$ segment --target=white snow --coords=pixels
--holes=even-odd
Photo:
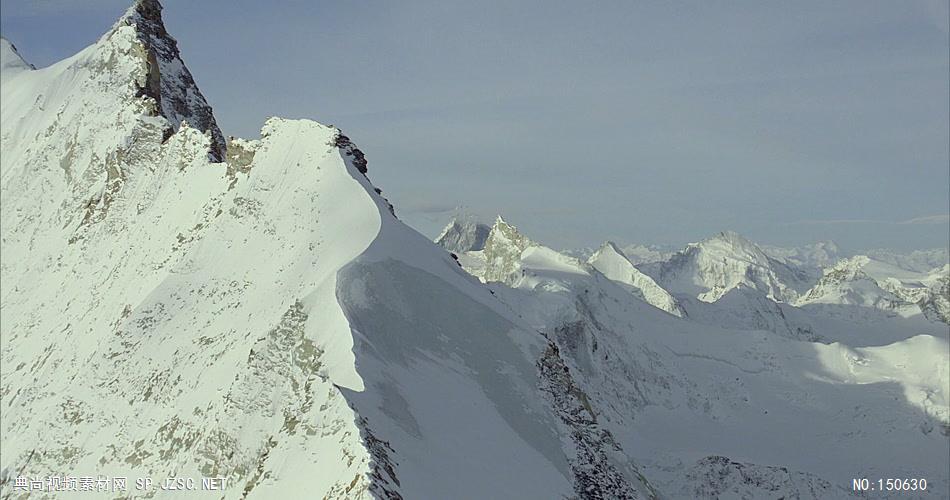
[[[613,243],[608,241],[588,259],[588,263],[605,275],[609,279],[627,285],[639,298],[656,307],[677,316],[682,316],[684,313],[681,307],[669,292],[660,287],[653,279],[639,271],[620,249]]]
[[[157,1],[139,0],[98,43],[50,67],[33,70],[4,39],[0,45],[0,195],[0,378],[2,495],[11,490],[10,471],[27,476],[57,474],[144,477],[226,477],[225,498],[492,498],[648,497],[675,498],[847,498],[854,477],[924,477],[936,493],[950,488],[947,436],[950,425],[949,265],[925,267],[940,256],[858,257],[838,262],[819,277],[808,268],[826,263],[838,250],[826,244],[806,252],[767,250],[729,231],[640,267],[609,241],[584,262],[533,241],[499,217],[492,226],[457,220],[433,243],[398,221],[362,171],[361,157],[337,129],[308,120],[269,119],[257,139],[230,139],[226,154],[209,108],[159,25]]]
[[[460,488],[477,497],[542,495],[553,499],[572,492],[569,458],[573,452],[537,389],[536,363],[544,338],[519,326],[509,311],[442,250],[392,217],[384,200],[335,143],[340,131],[308,120],[268,119],[258,141],[232,140],[233,164],[208,162],[213,136],[190,127],[190,116],[163,117],[148,96],[138,96],[150,67],[135,25],[122,21],[98,42],[70,59],[36,71],[4,70],[2,131],[2,342],[3,468],[30,476],[57,473],[138,477],[227,477],[227,498],[369,497],[397,488],[411,498],[449,497]],[[352,286],[369,279],[390,280],[395,288],[348,293]],[[433,300],[447,300],[439,320],[428,307]]]

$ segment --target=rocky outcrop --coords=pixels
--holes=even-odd
[[[139,89],[139,95],[148,96],[158,104],[158,111],[177,129],[184,120],[192,127],[211,135],[210,156],[213,161],[225,161],[226,142],[215,120],[212,109],[199,90],[190,72],[182,62],[176,40],[167,33],[161,16],[162,6],[157,0],[137,0],[134,4],[116,24],[108,36],[123,26],[132,26],[141,45],[142,57],[147,66],[147,77]]]

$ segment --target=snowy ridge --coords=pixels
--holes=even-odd
[[[673,247],[664,245],[652,245],[631,244],[621,247],[621,249],[630,262],[636,265],[668,260],[675,252]]]
[[[9,41],[6,38],[0,37],[0,74],[5,78],[23,71],[36,70],[32,64],[27,63],[17,51],[16,47]]]
[[[677,316],[685,315],[683,309],[671,295],[648,276],[639,271],[620,249],[613,243],[608,241],[588,259],[588,263],[609,279],[628,285],[636,295],[646,302],[658,308]]]

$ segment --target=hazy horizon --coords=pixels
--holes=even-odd
[[[594,246],[607,239],[625,243],[681,245],[728,229],[761,243],[790,246],[831,239],[847,251],[884,247],[903,250],[947,247],[950,236],[950,150],[947,1],[712,5],[601,5],[594,11],[578,3],[494,4],[489,7],[450,2],[319,4],[288,2],[279,8],[251,2],[188,2],[165,0],[165,21],[225,134],[254,138],[268,115],[308,118],[341,127],[368,156],[370,176],[391,200],[402,219],[432,237],[460,204],[486,219],[500,213],[534,239],[556,248]],[[42,67],[71,55],[95,41],[127,7],[130,2],[101,0],[78,6],[71,2],[11,0],[3,3],[0,30],[28,61]]]

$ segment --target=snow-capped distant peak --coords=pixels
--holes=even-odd
[[[35,69],[34,66],[26,62],[18,52],[15,46],[6,38],[0,37],[0,72],[4,77],[21,72]]]
[[[698,298],[706,302],[715,302],[730,290],[741,284],[757,289],[775,301],[790,301],[796,298],[799,290],[808,288],[801,283],[805,278],[793,269],[768,257],[757,245],[733,231],[725,231],[699,242],[689,244],[685,249],[675,254],[667,261],[642,265],[641,270],[655,279],[663,288],[672,292]]]
[[[642,300],[654,306],[677,316],[684,316],[684,311],[671,294],[658,285],[654,280],[637,269],[616,244],[607,240],[588,260],[589,264],[611,280],[621,283]]]
[[[750,259],[756,262],[760,262],[764,261],[766,256],[758,246],[738,233],[730,230],[726,230],[719,233],[694,245],[701,247],[707,251],[713,251],[727,254],[730,257],[735,257],[742,256]]]
[[[486,265],[482,279],[489,281],[506,281],[511,275],[519,270],[522,253],[528,248],[536,244],[519,232],[515,226],[508,224],[499,214],[488,235],[483,250]]]

